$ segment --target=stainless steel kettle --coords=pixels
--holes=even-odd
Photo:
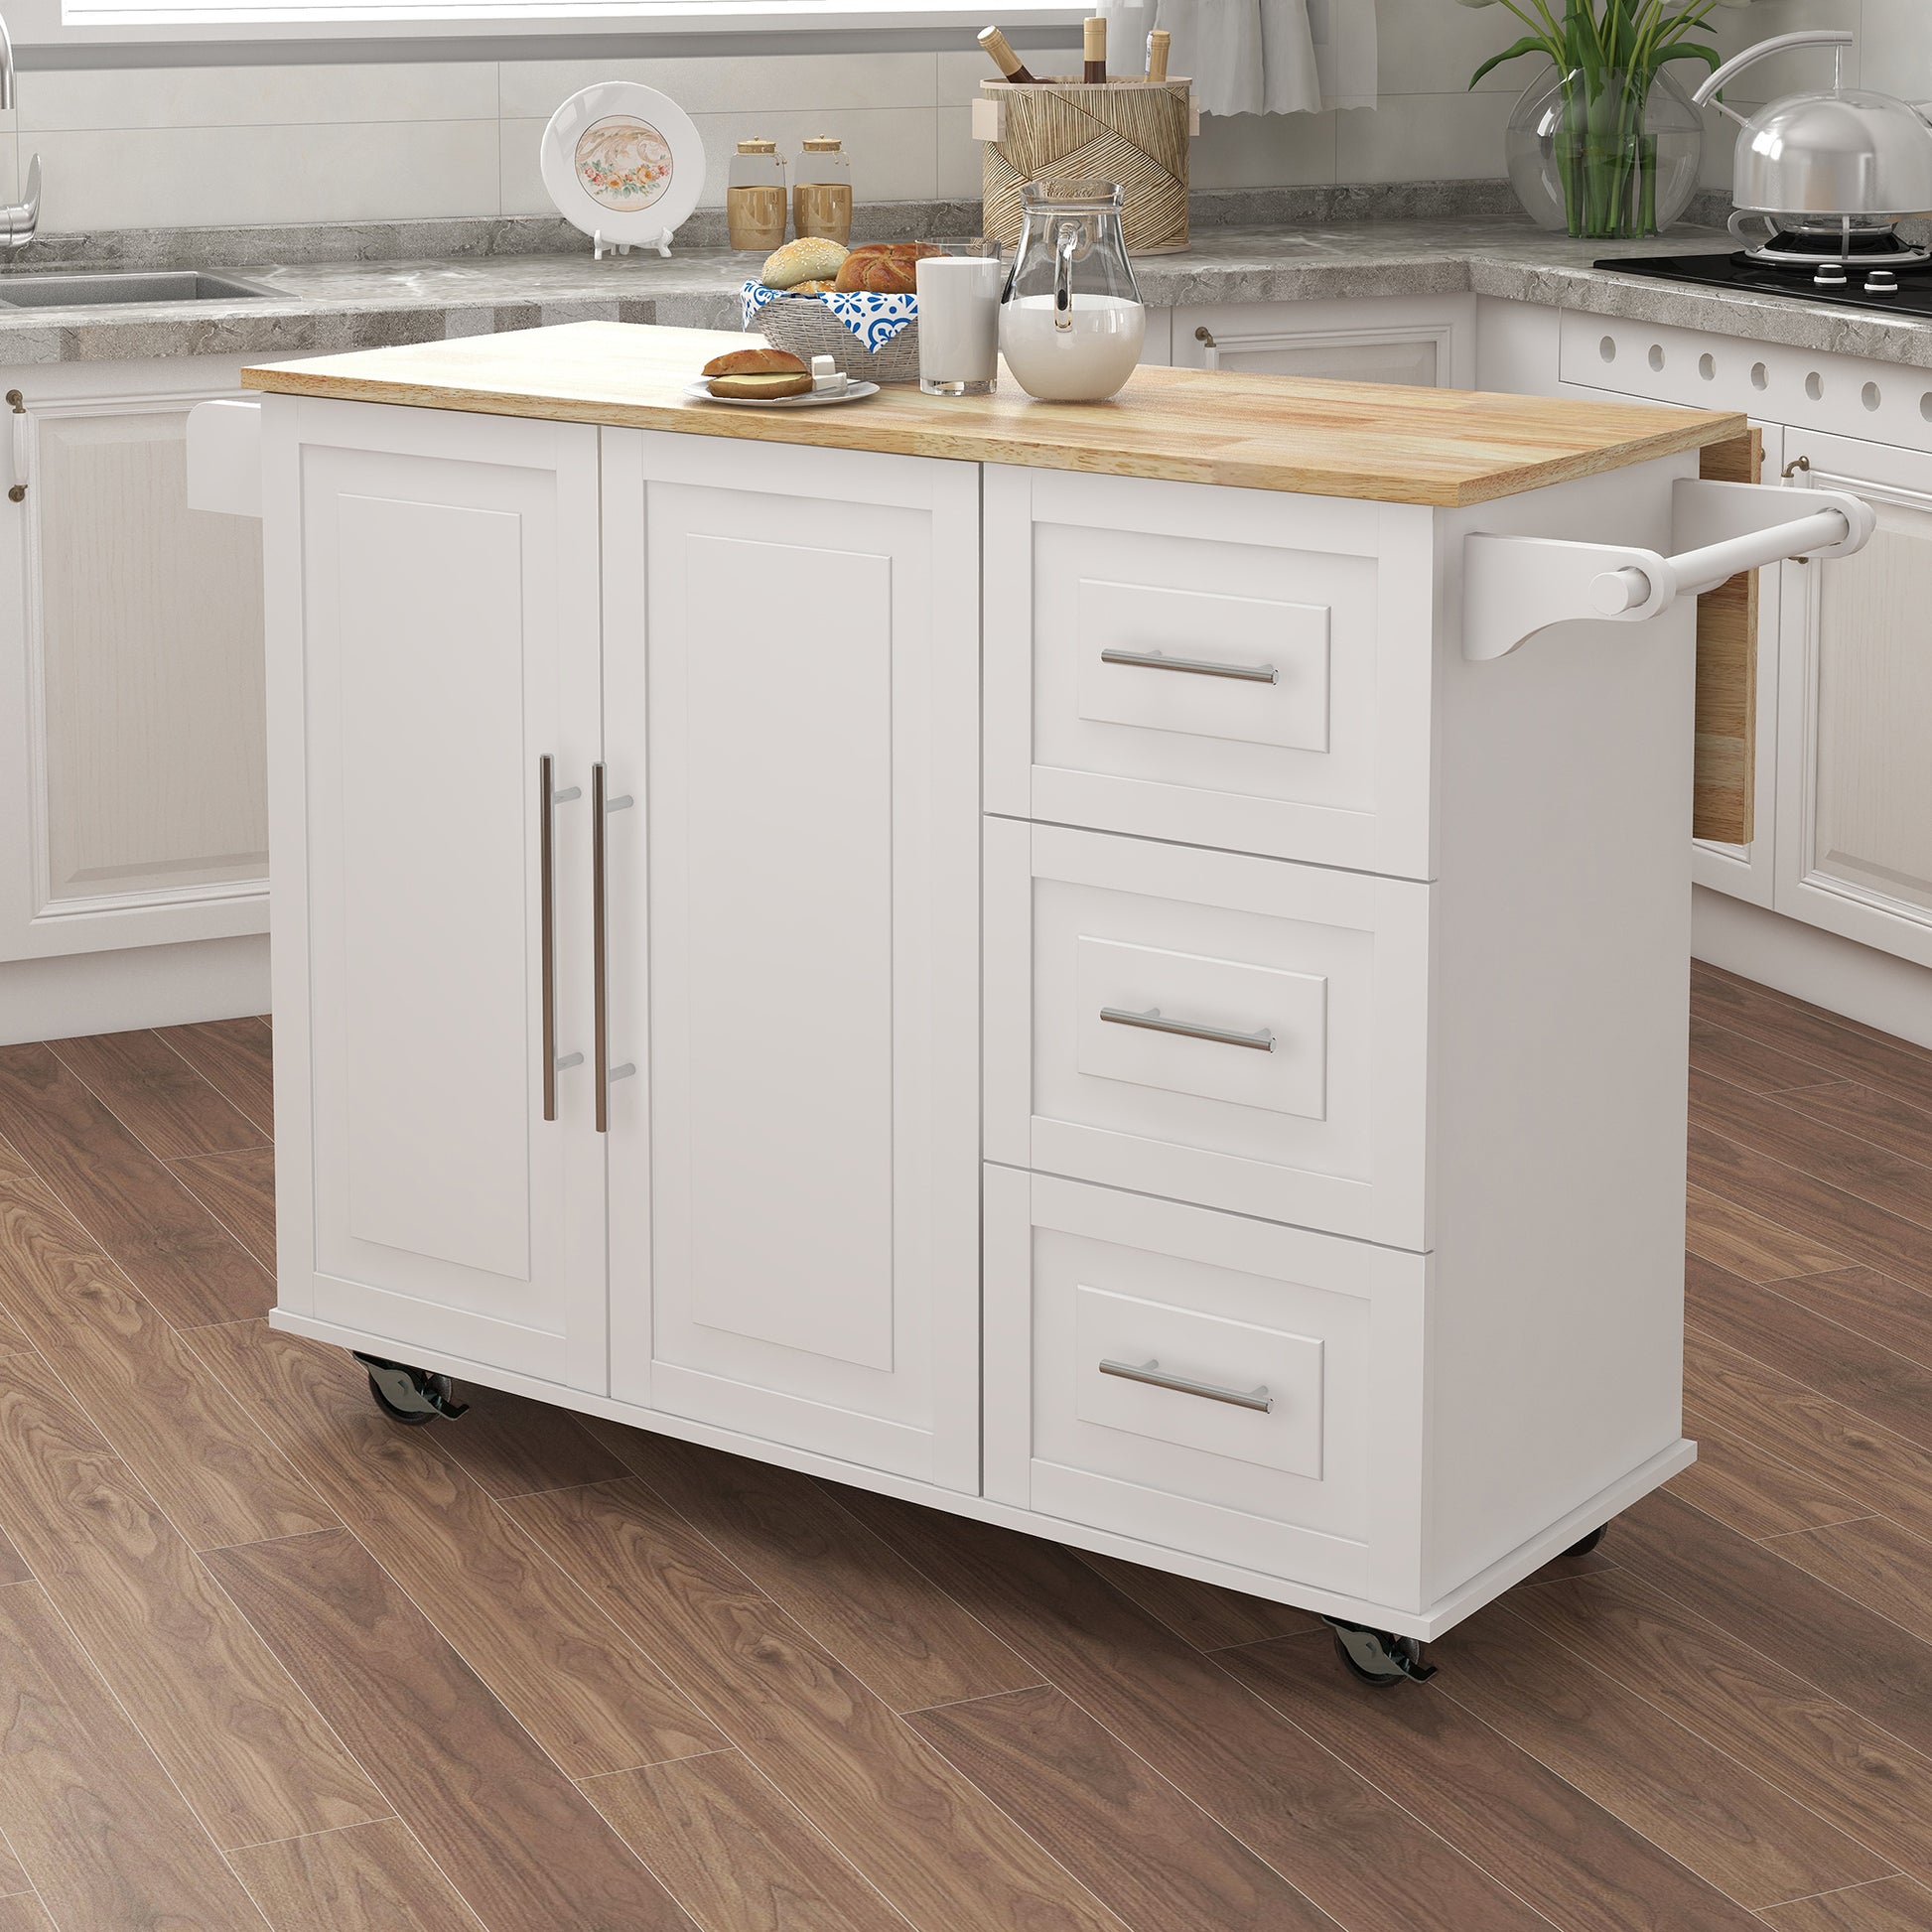
[[[1781,96],[1747,117],[1720,101],[1719,109],[1740,125],[1733,162],[1733,232],[1741,234],[1739,217],[1754,213],[1770,218],[1775,228],[1805,231],[1882,230],[1901,217],[1932,210],[1932,122],[1907,102],[1874,90],[1845,88],[1836,70],[1832,88]],[[1841,30],[1815,30],[1778,36],[1753,46],[1714,70],[1692,97],[1701,106],[1738,72],[1774,52],[1805,45],[1834,46],[1836,65],[1854,34]]]

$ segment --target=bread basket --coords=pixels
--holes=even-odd
[[[875,348],[869,348],[819,296],[779,295],[745,317],[746,331],[760,335],[774,347],[791,351],[809,365],[814,355],[830,355],[838,369],[850,377],[882,383],[916,382],[919,374],[918,328],[916,318]],[[871,298],[841,297],[847,303],[875,300],[896,305],[895,314],[901,314],[912,297]]]

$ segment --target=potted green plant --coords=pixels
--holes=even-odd
[[[1701,115],[1666,70],[1671,63],[1688,60],[1719,66],[1719,51],[1693,36],[1719,6],[1748,6],[1752,0],[1559,0],[1561,16],[1550,0],[1457,0],[1464,6],[1503,5],[1531,31],[1475,69],[1470,87],[1501,64],[1539,54],[1552,63],[1554,73],[1528,88],[1512,117],[1506,143],[1510,178],[1528,212],[1542,224],[1581,237],[1622,238],[1658,233],[1680,214],[1697,188],[1703,136]]]

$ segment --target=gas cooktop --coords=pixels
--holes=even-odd
[[[1856,258],[1789,264],[1768,263],[1742,253],[1604,259],[1592,264],[1598,269],[1705,286],[1883,312],[1917,318],[1932,318],[1932,261],[1886,267],[1865,265]]]

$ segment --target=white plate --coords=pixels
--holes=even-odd
[[[745,406],[766,408],[795,408],[844,403],[877,394],[880,386],[877,382],[850,379],[842,392],[808,393],[772,399],[714,396],[710,394],[707,382],[701,379],[688,385],[684,393],[689,398],[729,406]]]
[[[702,138],[689,116],[663,92],[632,81],[606,81],[589,86],[567,99],[551,118],[541,138],[540,161],[543,183],[560,212],[581,230],[625,245],[665,243],[698,205],[707,171]]]

